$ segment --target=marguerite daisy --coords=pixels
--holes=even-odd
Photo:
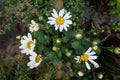
[[[34,32],[39,30],[39,27],[37,23],[33,20],[31,20],[31,23],[29,29],[30,32]]]
[[[63,9],[59,11],[59,15],[55,9],[53,9],[53,13],[51,13],[52,15],[52,17],[48,17],[49,21],[47,23],[51,24],[49,25],[54,25],[56,31],[57,30],[58,30],[59,27],[59,31],[62,32],[63,28],[66,32],[68,30],[67,27],[69,27],[70,24],[72,24],[72,21],[68,19],[72,17],[72,15],[70,15],[70,12],[65,13],[65,10]]]
[[[30,61],[30,62],[27,63],[27,67],[28,66],[32,69],[38,66],[39,66],[40,62],[41,64],[42,59],[41,55],[38,55],[34,52],[31,53],[33,54],[29,57]]]
[[[88,65],[88,61],[92,63],[96,69],[97,68],[100,67],[98,66],[100,65],[93,60],[97,59],[98,56],[93,55],[96,54],[93,50],[91,53],[92,48],[90,47],[84,54],[80,56],[76,56],[75,59],[76,61],[77,59],[77,63],[80,63],[81,61],[84,62],[88,70],[92,69],[91,68],[89,64]]]
[[[28,35],[29,36],[23,36],[23,37],[20,42],[21,42],[21,46],[18,48],[22,49],[21,52],[22,53],[26,53],[26,55],[31,54],[29,53],[33,52],[35,45],[35,40],[32,40],[32,36],[29,32]]]

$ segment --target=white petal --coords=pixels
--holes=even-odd
[[[56,19],[52,17],[48,17],[49,20],[51,21],[55,21]]]
[[[55,30],[57,30],[59,27],[60,26],[56,24],[55,26]]]
[[[97,54],[95,52],[91,52],[87,55],[92,55]]]
[[[28,40],[28,37],[24,36],[23,37],[24,40]]]
[[[19,46],[20,49],[25,49],[27,47],[24,45]]]
[[[65,24],[72,24],[72,21],[70,20],[65,20]]]
[[[28,33],[28,38],[31,39],[32,39],[32,37],[31,33]]]
[[[78,56],[77,56],[73,59],[78,60],[81,58]]]
[[[20,41],[23,45],[26,41],[21,39]]]
[[[59,17],[63,17],[64,13],[64,9],[63,9],[59,11]]]
[[[65,14],[64,18],[65,20],[71,18],[73,16],[69,14],[71,13],[69,12]]]
[[[59,30],[61,33],[63,29],[63,25],[60,25]]]
[[[34,56],[29,56],[30,61],[32,61],[36,58]]]
[[[97,59],[98,56],[89,56],[89,60],[90,59],[94,60]]]
[[[97,64],[93,66],[96,68],[99,68],[100,67],[98,63],[95,63]]]
[[[35,24],[35,21],[33,20],[30,21],[32,22],[30,23]]]
[[[31,61],[27,63],[27,67],[28,65],[32,70],[34,68],[34,64],[36,64],[32,61]]]
[[[40,60],[38,64],[37,62],[34,66],[34,67],[38,67],[40,65],[41,61]]]
[[[99,66],[99,64],[92,60],[88,60],[95,66],[93,67],[98,68]]]
[[[34,52],[31,52],[29,58],[30,60],[34,61],[36,56],[38,55]]]
[[[31,52],[30,55],[35,58],[37,55],[37,53],[35,52]]]
[[[38,67],[40,63],[36,63],[34,66],[34,67]]]
[[[64,30],[67,31],[68,30],[66,26],[64,24],[63,26]]]
[[[49,21],[46,23],[50,23],[48,24],[53,25],[57,23],[54,21]]]
[[[53,11],[52,16],[55,18],[59,17],[58,16],[57,12],[54,8]]]
[[[33,40],[35,44],[36,42],[35,38],[34,40]],[[34,44],[34,46],[35,46],[35,45]]]
[[[29,54],[26,50],[26,49],[22,50],[21,49],[21,53],[23,53],[27,55]]]
[[[63,24],[67,27],[69,27],[69,25],[67,24]]]
[[[92,49],[91,47],[89,48],[88,49],[85,53],[85,54],[89,54]]]
[[[85,62],[85,64],[88,70],[92,69],[91,68],[89,64],[87,63],[89,62]]]

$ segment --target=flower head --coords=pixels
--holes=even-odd
[[[59,11],[59,15],[55,9],[53,9],[53,13],[51,13],[52,15],[52,17],[48,17],[49,21],[47,22],[51,25],[54,25],[56,31],[57,30],[58,30],[59,27],[59,31],[62,32],[64,28],[65,31],[69,30],[66,28],[69,27],[70,24],[72,24],[72,21],[68,19],[72,17],[72,15],[70,15],[70,12],[65,13],[65,10],[63,9]]]
[[[28,66],[32,69],[38,66],[39,66],[40,62],[41,64],[42,59],[41,55],[38,55],[34,52],[31,53],[33,54],[29,57],[30,61],[30,62],[27,63],[27,67]]]
[[[29,36],[23,36],[23,37],[20,42],[21,42],[21,46],[18,48],[22,49],[21,52],[22,53],[26,53],[26,55],[31,54],[31,52],[33,52],[35,45],[35,40],[32,40],[32,36],[29,32],[28,35]]]
[[[77,63],[84,62],[88,70],[92,69],[91,68],[89,64],[88,65],[88,61],[92,63],[96,69],[97,68],[100,67],[98,66],[100,65],[93,60],[97,59],[97,56],[93,55],[96,54],[93,50],[91,53],[92,48],[90,47],[84,54],[80,56],[76,56],[75,59],[76,61],[77,59]]]
[[[31,20],[31,23],[29,29],[30,32],[34,32],[39,30],[39,27],[37,23],[33,20]]]

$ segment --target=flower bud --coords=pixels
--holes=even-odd
[[[19,35],[15,37],[17,38],[15,39],[21,39],[21,36]]]
[[[56,43],[60,44],[61,42],[61,40],[60,39],[56,39]]]
[[[97,50],[98,48],[98,46],[93,46],[92,48],[93,50]]]
[[[95,46],[98,44],[97,41],[93,41],[92,44]]]
[[[94,32],[93,35],[96,36],[97,34],[98,33]]]
[[[72,56],[71,55],[71,52],[67,52],[66,55],[68,57]]]
[[[116,47],[114,50],[115,54],[120,54],[120,47]]]
[[[50,16],[50,12],[47,11],[46,14],[46,16]]]
[[[57,51],[58,50],[56,46],[53,46],[52,49],[53,51]]]
[[[72,22],[74,23],[71,25],[76,26],[77,25],[76,22]]]
[[[81,77],[85,75],[84,74],[82,71],[78,71],[78,75]]]
[[[99,79],[102,79],[103,78],[103,74],[101,72],[98,76]]]
[[[39,20],[43,20],[43,17],[41,16],[39,16]]]
[[[77,39],[81,39],[82,38],[82,34],[79,33],[75,35],[76,40]]]

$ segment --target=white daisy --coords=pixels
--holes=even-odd
[[[21,52],[22,53],[26,53],[26,55],[31,54],[29,53],[33,52],[35,45],[35,40],[32,40],[32,36],[29,32],[28,35],[29,36],[23,36],[23,37],[20,42],[21,42],[21,46],[18,48],[22,49]]]
[[[39,30],[39,27],[37,23],[33,20],[31,20],[31,23],[29,29],[30,32],[34,32]]]
[[[80,61],[84,62],[88,70],[92,69],[91,68],[88,62],[88,61],[92,63],[96,69],[97,68],[100,67],[98,66],[100,65],[93,60],[97,59],[98,56],[93,55],[96,54],[94,51],[90,51],[92,50],[91,46],[84,54],[80,56],[77,56],[73,59],[77,60],[77,64],[78,63],[82,62]]]
[[[38,55],[34,52],[31,53],[33,54],[29,57],[30,61],[30,62],[27,63],[27,67],[28,66],[32,69],[38,66],[40,65],[38,64],[40,64],[42,60],[42,56],[40,55]]]
[[[59,31],[62,32],[63,28],[66,32],[68,30],[67,27],[69,27],[70,24],[72,24],[72,21],[68,19],[72,17],[72,15],[70,15],[70,12],[65,13],[65,10],[63,9],[59,11],[59,13],[57,13],[57,12],[54,8],[53,10],[53,13],[51,13],[52,15],[52,17],[48,17],[49,21],[47,23],[51,24],[49,25],[54,25],[56,31],[57,30],[58,30],[59,27]]]

